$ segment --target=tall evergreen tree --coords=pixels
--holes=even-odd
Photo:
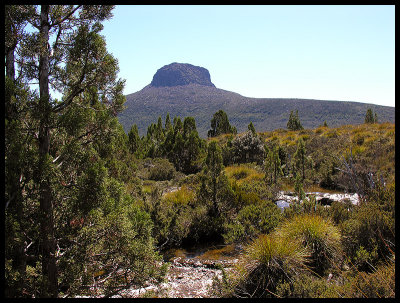
[[[256,131],[254,126],[252,122],[250,122],[248,126],[248,130],[250,130],[254,136],[255,134],[256,136]]]
[[[116,117],[125,99],[122,93],[124,81],[117,79],[117,61],[107,52],[104,39],[99,33],[102,28],[101,22],[111,17],[112,6],[80,5],[58,6],[29,6],[29,17],[22,19],[11,17],[6,30],[6,37],[23,35],[23,39],[17,41],[18,55],[12,59],[12,47],[15,42],[8,38],[10,49],[6,50],[6,75],[10,75],[7,87],[12,88],[13,61],[18,65],[18,79],[28,84],[38,83],[38,95],[30,94],[25,88],[16,94],[15,88],[6,91],[10,98],[6,102],[12,116],[21,121],[27,135],[23,140],[26,153],[23,157],[27,164],[22,175],[18,173],[19,182],[34,181],[24,192],[24,205],[31,201],[30,209],[34,209],[38,203],[35,220],[39,220],[38,238],[27,244],[24,248],[34,247],[40,254],[33,257],[41,263],[41,279],[43,283],[38,293],[31,289],[35,296],[58,297],[59,283],[75,283],[94,265],[94,257],[79,251],[104,242],[103,251],[109,250],[110,230],[104,233],[105,229],[118,228],[111,224],[113,220],[102,226],[91,210],[103,211],[106,221],[111,218],[113,208],[106,205],[111,202],[117,210],[127,198],[121,193],[120,198],[109,194],[122,188],[111,176],[120,177],[118,164],[115,164],[116,146],[126,146],[127,136],[122,133]],[[17,132],[11,133],[12,128],[8,127],[6,134],[6,166],[11,176],[17,172],[10,156],[16,144],[9,144]],[[118,250],[115,260],[124,260],[132,272],[135,265],[128,260],[136,258],[131,244]],[[16,205],[14,196],[15,188],[6,185],[10,210]],[[72,228],[77,215],[82,216],[78,222],[92,221],[81,231]],[[135,235],[119,233],[117,238],[123,243],[133,243]],[[34,30],[29,33],[22,32],[22,22],[28,22]],[[34,234],[36,226],[30,224],[25,232],[29,238]],[[29,103],[25,114],[13,108]],[[79,259],[78,263],[67,262],[69,254]],[[53,98],[53,90],[63,95],[60,100]],[[96,231],[93,236],[87,238],[83,233]],[[60,266],[76,270],[60,272]],[[103,264],[110,264],[111,260],[103,259]],[[121,268],[122,264],[114,264],[115,268]],[[124,214],[121,220],[129,220]],[[8,16],[13,16],[14,12],[9,11]],[[13,95],[20,100],[15,103]],[[18,130],[14,121],[13,130]],[[12,278],[7,277],[8,286]]]
[[[277,146],[273,146],[269,151],[265,160],[265,166],[266,176],[269,175],[270,182],[276,184],[279,177],[279,176],[283,175],[283,172],[281,167],[281,163],[279,155],[279,150]]]
[[[292,110],[290,113],[289,119],[287,123],[287,128],[290,130],[294,131],[303,129],[303,126],[302,126],[298,116],[298,111],[297,109],[295,114],[294,115]]]
[[[140,137],[138,132],[138,128],[136,124],[134,124],[131,128],[128,134],[129,151],[133,154],[137,151],[140,145]]]
[[[170,116],[168,112],[167,114],[165,124],[165,133],[167,133],[172,127],[171,121],[170,120]]]
[[[377,114],[373,112],[374,111],[370,108],[368,108],[365,116],[365,121],[363,121],[367,124],[371,124],[379,122],[378,121]]]
[[[311,165],[312,163],[311,159],[306,155],[306,151],[305,144],[301,136],[298,140],[298,142],[297,149],[293,157],[294,165],[295,168],[298,173],[302,178],[303,181],[305,178],[305,170],[306,166]]]
[[[231,133],[236,135],[237,131],[235,127],[230,125],[229,120],[227,114],[222,110],[220,110],[214,114],[212,119],[211,122],[211,128],[208,132],[208,137],[214,137],[218,136],[222,134],[227,134]]]

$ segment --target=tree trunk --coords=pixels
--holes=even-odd
[[[39,67],[39,84],[40,96],[39,107],[41,115],[39,131],[39,171],[38,178],[40,178],[39,187],[39,200],[40,204],[41,222],[40,226],[42,246],[42,270],[44,281],[42,292],[42,296],[47,297],[58,297],[57,272],[55,256],[55,245],[54,232],[53,213],[52,196],[49,172],[47,165],[50,148],[50,135],[49,120],[51,112],[51,106],[49,100],[49,56],[47,47],[49,39],[49,24],[48,19],[49,9],[49,5],[42,5],[40,18],[41,22],[40,30],[41,48]]]

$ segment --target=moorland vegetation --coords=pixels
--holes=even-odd
[[[127,135],[117,118],[125,98],[122,94],[123,81],[117,78],[118,62],[107,52],[104,39],[100,34],[102,21],[111,17],[111,6],[6,6],[5,154],[5,297],[42,297],[111,296],[122,289],[162,282],[170,264],[163,261],[162,253],[169,248],[214,242],[243,246],[239,262],[232,271],[226,272],[213,285],[213,294],[223,297],[395,297],[395,126],[391,123],[378,123],[375,115],[365,123],[332,128],[325,124],[313,129],[300,128],[298,119],[287,128],[260,133],[251,122],[246,132],[238,133],[222,109],[210,118],[210,137],[206,140],[199,136],[194,118],[190,116],[159,119],[148,126],[146,135],[140,136],[134,124]],[[334,202],[328,207],[303,194],[317,189],[357,193],[361,201],[355,205],[348,201]],[[282,211],[275,203],[279,191],[293,191],[298,200]],[[59,89],[65,96],[60,100],[51,97],[49,86]],[[33,33],[23,30],[29,22],[38,31]],[[29,81],[39,81],[39,92],[28,85]],[[50,47],[49,35],[56,35]]]

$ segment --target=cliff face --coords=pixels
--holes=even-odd
[[[150,86],[155,87],[169,87],[186,85],[193,84],[215,87],[215,85],[211,82],[210,75],[209,71],[207,69],[189,64],[176,63],[172,63],[163,67],[158,70],[154,76]]]

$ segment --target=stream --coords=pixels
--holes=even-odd
[[[154,297],[177,298],[209,298],[213,297],[211,287],[215,278],[222,278],[222,271],[220,265],[227,271],[236,264],[239,255],[241,251],[241,247],[233,245],[213,245],[208,247],[204,246],[200,247],[194,247],[190,249],[171,249],[164,253],[164,261],[170,262],[170,266],[164,282],[158,285],[150,284],[145,287],[139,288],[133,288],[122,291],[113,297],[119,298],[123,297],[130,298],[147,296]]]
[[[120,292],[112,297],[121,298],[153,297],[172,298],[210,298],[214,297],[211,287],[215,278],[222,279],[222,274],[221,265],[227,273],[238,261],[239,256],[242,251],[242,247],[234,245],[210,245],[206,246],[198,246],[190,248],[181,248],[169,249],[163,253],[164,261],[171,263],[163,283],[156,285],[150,283],[144,287],[140,288],[131,288]],[[353,204],[358,204],[359,198],[357,194],[318,192],[308,192],[305,196],[315,196],[317,202],[328,207],[334,201],[342,201],[347,199]],[[298,198],[292,193],[280,191],[275,202],[282,211]]]

